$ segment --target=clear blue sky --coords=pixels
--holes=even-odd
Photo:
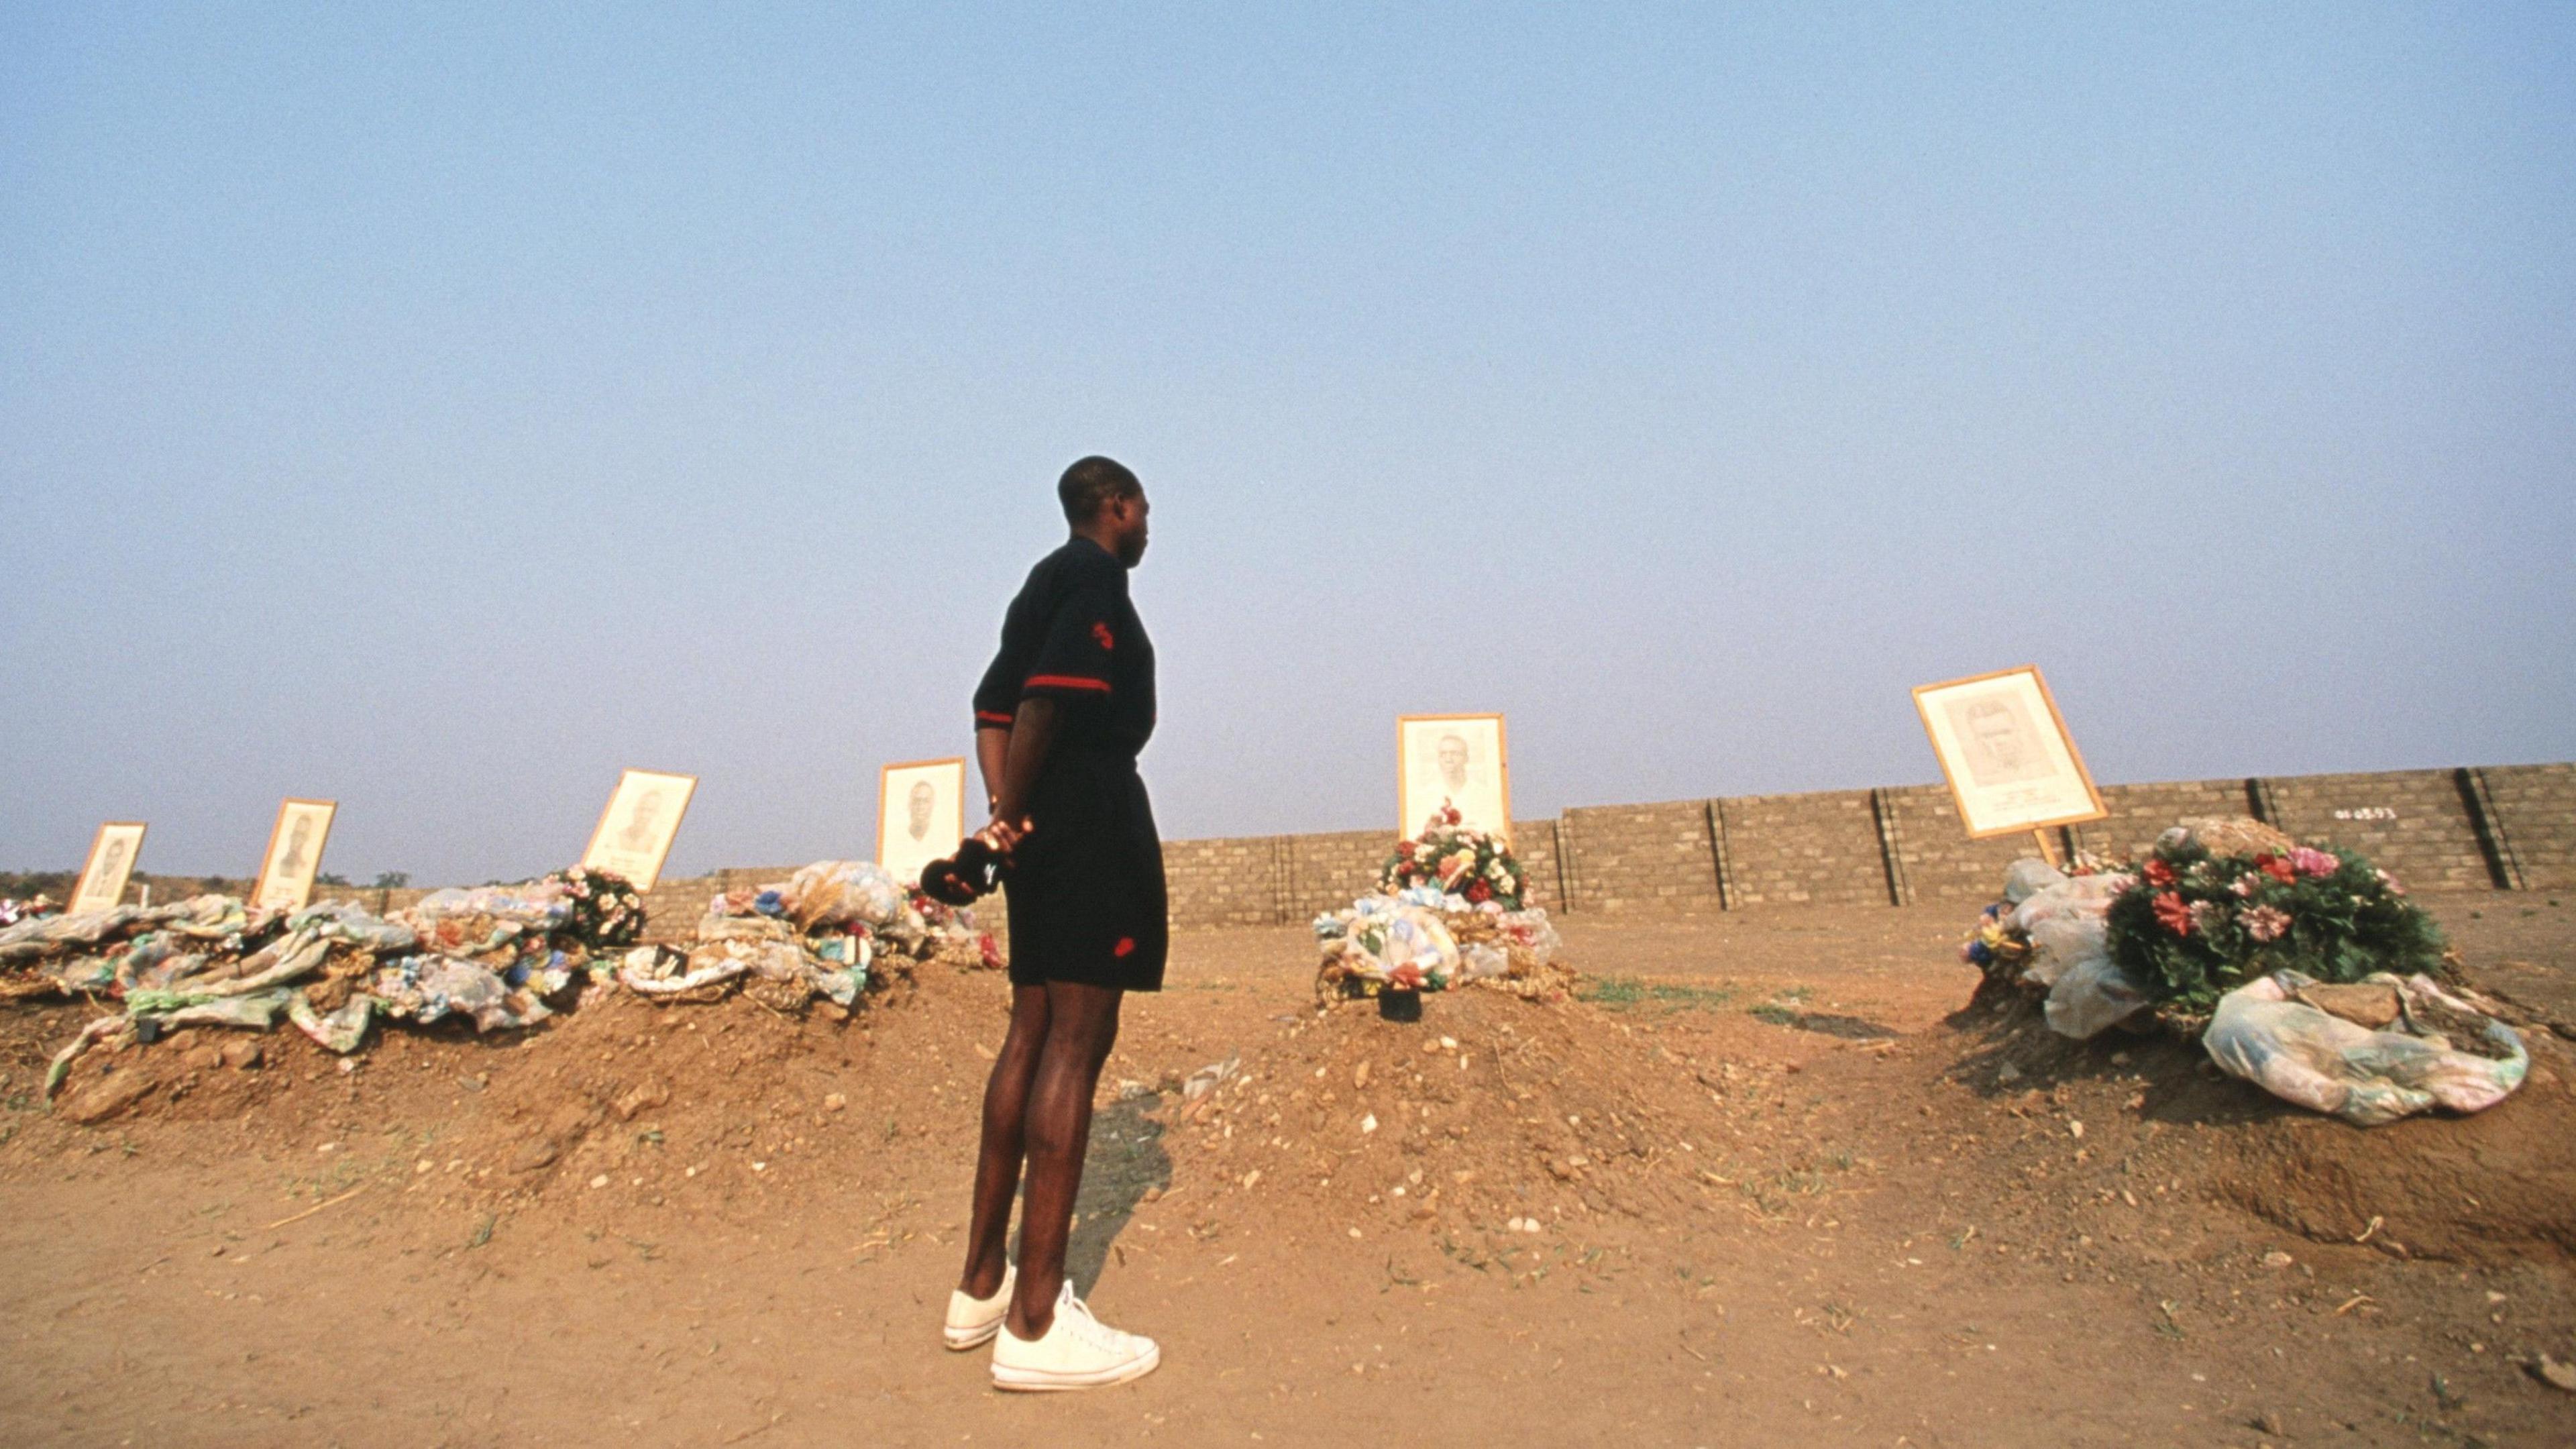
[[[968,748],[968,695],[1018,577],[1060,534],[1048,488],[1071,457],[1102,450],[1136,466],[1156,498],[1156,545],[1135,585],[1163,663],[1162,731],[1145,762],[1170,836],[1393,825],[1393,716],[1402,711],[1508,710],[1519,808],[1933,780],[1909,685],[2026,661],[2040,662],[2105,781],[2576,758],[2576,10],[2564,5],[1852,7],[1107,8],[466,6],[169,7],[0,5],[0,866],[71,864],[101,817],[151,819],[146,869],[248,874],[281,794],[342,800],[329,866],[444,881],[529,874],[572,859],[622,764],[703,776],[674,871],[868,853],[877,764]]]

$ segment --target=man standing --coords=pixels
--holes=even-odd
[[[1065,470],[1057,489],[1072,537],[1035,567],[1005,615],[999,651],[974,695],[978,762],[992,800],[992,819],[979,836],[1011,860],[1008,896],[1012,1022],[988,1083],[965,1266],[948,1310],[944,1342],[960,1351],[993,1341],[992,1380],[1004,1390],[1066,1390],[1125,1383],[1159,1365],[1157,1344],[1098,1323],[1066,1278],[1064,1260],[1099,1074],[1115,1039],[1123,992],[1160,990],[1167,951],[1166,893],[1158,837],[1136,761],[1155,724],[1154,653],[1128,596],[1127,577],[1147,548],[1147,500],[1134,474],[1109,458],[1085,457]],[[1026,1164],[1018,1267],[1005,1261],[1010,1209]]]

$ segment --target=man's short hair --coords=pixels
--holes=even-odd
[[[1129,469],[1109,458],[1095,455],[1079,459],[1065,470],[1058,484],[1059,498],[1068,522],[1079,525],[1093,521],[1104,505],[1113,499],[1137,497],[1142,495],[1141,483]]]

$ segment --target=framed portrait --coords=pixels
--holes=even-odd
[[[147,825],[141,822],[106,822],[100,826],[66,908],[67,914],[110,909],[120,903],[139,856]]]
[[[1916,688],[1913,697],[1970,838],[1979,839],[2105,818],[2108,813],[2037,667],[2025,666]]]
[[[1408,836],[1421,829],[1432,812],[1447,804],[1456,806],[1466,826],[1486,831],[1509,844],[1511,831],[1509,770],[1504,716],[1499,714],[1405,715],[1398,720],[1399,792],[1399,831]]]
[[[630,769],[624,769],[580,862],[584,868],[609,871],[625,878],[639,891],[651,891],[665,862],[697,783],[695,776]]]
[[[336,809],[336,802],[289,798],[281,803],[250,904],[256,909],[298,910],[308,904]]]
[[[888,764],[882,767],[876,861],[906,887],[917,885],[921,869],[930,861],[951,855],[965,838],[967,762],[962,758]]]

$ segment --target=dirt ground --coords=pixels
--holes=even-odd
[[[59,1113],[36,1105],[43,1062],[88,1008],[0,1008],[1,1443],[187,1445],[1491,1443],[2255,1446],[2576,1443],[2576,1401],[2525,1369],[2541,1353],[2576,1361],[2576,1063],[2549,1021],[2576,1037],[2576,914],[2539,895],[2433,900],[2479,981],[2507,992],[2537,1020],[2531,1083],[2489,1114],[2361,1130],[2280,1107],[2164,1040],[2055,1041],[2020,1006],[1974,1001],[1957,906],[1578,920],[1565,931],[1583,999],[1548,1007],[1481,991],[1430,1000],[1418,1025],[1312,1005],[1313,946],[1302,929],[1184,935],[1165,994],[1135,1000],[1105,1083],[1075,1243],[1077,1277],[1106,1320],[1159,1338],[1165,1367],[1133,1387],[1035,1399],[990,1392],[981,1355],[943,1353],[935,1324],[957,1270],[978,1090],[1005,1021],[998,977],[930,970],[844,1021],[783,1016],[749,999],[666,1009],[611,995],[522,1037],[397,1030],[344,1067],[294,1035],[174,1040],[88,1066]],[[1223,1085],[1193,1098],[1183,1081],[1231,1058]]]

